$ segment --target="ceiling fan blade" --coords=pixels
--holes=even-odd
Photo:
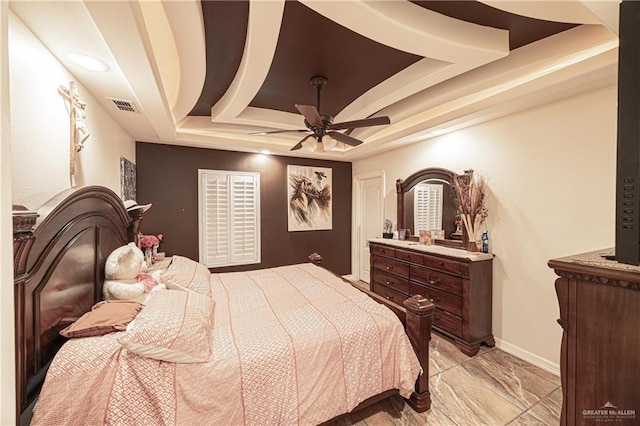
[[[281,133],[292,132],[298,133],[301,132],[309,132],[309,130],[307,129],[300,129],[298,130],[281,130],[273,131],[261,132],[257,132],[249,133],[249,135],[265,135]]]
[[[313,127],[323,127],[324,125],[320,116],[315,106],[295,104],[295,106],[298,110],[305,118],[308,123]]]
[[[333,130],[350,129],[369,126],[387,125],[391,123],[389,117],[384,116],[382,117],[377,117],[359,120],[349,121],[348,122],[336,123],[329,126],[329,129]]]
[[[313,135],[308,135],[301,140],[293,147],[292,147],[290,151],[292,151],[297,150],[302,148],[302,143],[311,137],[315,136]]]
[[[363,143],[361,140],[352,137],[338,132],[335,132],[331,131],[326,134],[338,141],[339,141],[352,146],[357,146]]]

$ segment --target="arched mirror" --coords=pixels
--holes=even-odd
[[[397,213],[398,229],[409,229],[410,235],[417,236],[420,230],[443,230],[443,238],[435,241],[436,243],[453,247],[463,247],[464,231],[460,232],[455,223],[457,219],[457,210],[453,186],[454,179],[457,175],[452,171],[441,168],[426,168],[415,173],[405,179],[396,180],[397,204]]]

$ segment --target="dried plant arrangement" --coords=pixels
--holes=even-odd
[[[482,176],[474,175],[474,171],[471,169],[465,171],[463,175],[459,175],[455,177],[453,186],[457,208],[468,235],[469,241],[475,242],[481,225],[488,215],[488,211],[484,205],[487,192],[487,186],[486,179]]]

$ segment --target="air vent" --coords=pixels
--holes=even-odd
[[[137,107],[133,101],[124,100],[112,98],[106,98],[111,101],[112,101],[115,106],[121,111],[139,113]]]

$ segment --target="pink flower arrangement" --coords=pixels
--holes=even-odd
[[[142,235],[140,236],[138,246],[144,248],[150,248],[154,246],[158,246],[162,240],[164,235],[160,234],[156,235],[158,236],[150,235]]]

